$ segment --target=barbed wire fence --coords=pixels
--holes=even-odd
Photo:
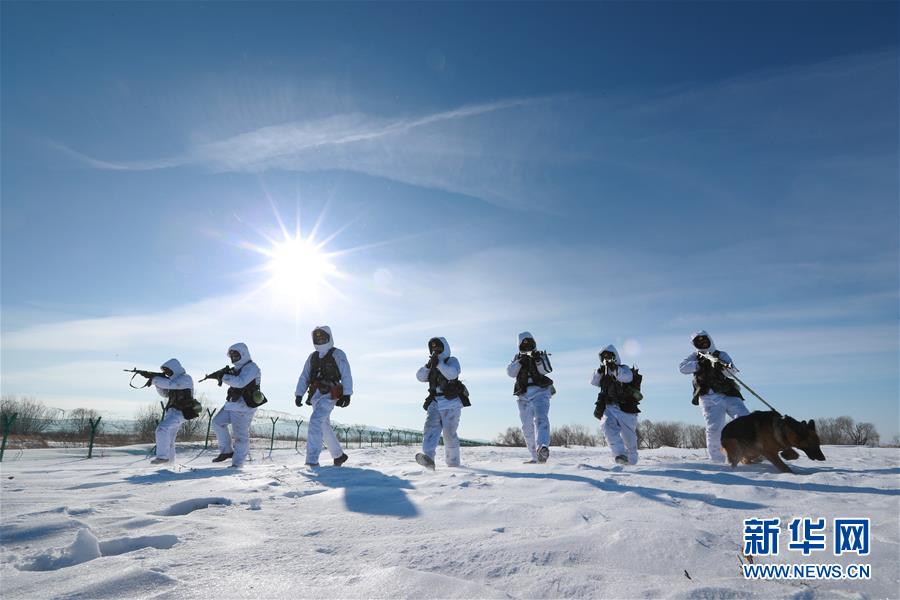
[[[15,459],[28,449],[51,448],[88,458],[103,454],[103,449],[115,447],[133,447],[134,452],[152,455],[155,451],[155,430],[163,416],[163,404],[142,406],[133,420],[100,415],[95,409],[76,409],[69,411],[47,407],[32,398],[3,397],[0,401],[0,427],[2,431],[2,445],[0,449],[0,461],[11,459],[10,450],[16,450]],[[309,415],[258,409],[252,422],[250,438],[250,459],[270,459],[276,451],[306,452]],[[371,426],[363,424],[346,424],[333,421],[332,426],[338,439],[345,448],[400,446],[414,446],[422,443],[422,432],[405,428]],[[211,423],[221,408],[208,405],[201,396],[203,410],[200,416],[183,424],[176,438],[180,448],[187,447],[193,450],[217,452],[217,442]],[[466,446],[487,445],[482,441],[461,439],[461,444]]]

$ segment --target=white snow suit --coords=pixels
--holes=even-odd
[[[637,432],[638,414],[624,412],[619,405],[613,402],[608,402],[605,408],[600,425],[610,448],[613,457],[626,456],[630,465],[638,462],[638,447]],[[616,380],[623,384],[630,383],[633,379],[632,369],[626,365],[621,364],[620,356],[614,345],[610,344],[600,352],[612,352],[615,357],[615,362],[618,367],[615,373]],[[594,371],[591,382],[593,386],[600,387],[602,378],[603,366],[599,369]]]
[[[156,442],[156,458],[175,462],[175,442],[177,433],[185,420],[181,409],[170,407],[165,410],[164,417],[158,425],[155,432]],[[169,378],[157,376],[152,378],[151,382],[156,388],[159,394],[168,399],[170,390],[190,390],[193,397],[193,380],[186,372],[178,360],[173,358],[164,363],[162,367],[170,369],[173,374]]]
[[[314,393],[311,400],[313,409],[308,425],[306,463],[313,465],[318,464],[323,444],[323,439],[333,459],[339,458],[343,454],[343,450],[330,422],[330,415],[335,406],[336,400],[331,398],[330,393],[323,393],[317,389]],[[345,353],[336,347],[332,354],[341,376],[341,383],[343,387],[343,395],[353,395],[353,382],[349,363]],[[313,374],[311,371],[312,353],[306,361],[298,381],[294,396],[303,396],[306,392]],[[329,326],[320,326],[315,328],[324,330],[328,333],[329,341],[324,344],[313,344],[320,360],[334,347],[333,337]]]
[[[426,420],[424,426],[422,452],[433,460],[442,434],[444,441],[446,466],[460,466],[460,446],[457,431],[463,406],[460,398],[448,399],[443,396],[441,388],[437,387],[435,398],[428,407]],[[448,380],[458,379],[461,370],[459,362],[456,358],[451,356],[451,350],[445,338],[439,337],[444,349],[439,355],[436,368]],[[417,379],[421,382],[429,382],[429,370],[427,365],[420,368],[417,373]]]
[[[750,414],[741,398],[718,393],[710,389],[707,394],[700,395],[699,399],[706,425],[706,438],[708,455],[713,462],[726,462],[726,457],[721,445],[721,432],[725,425],[727,416],[734,418]],[[699,368],[698,353],[696,350],[682,361],[679,368],[681,373],[693,375]],[[712,339],[706,331],[699,331],[691,337],[692,344],[697,337],[706,336],[710,341],[710,347],[703,352],[711,354],[717,350]],[[719,358],[724,362],[733,364],[731,357],[725,351],[720,351]],[[723,374],[730,379],[734,379],[729,369],[724,369]]]
[[[524,393],[517,396],[517,400],[522,428],[527,448],[533,460],[537,461],[537,449],[543,446],[549,447],[550,441],[550,432],[549,411],[552,392],[552,387],[542,387],[532,384],[530,376]],[[510,378],[517,378],[522,366],[517,357],[514,357],[507,367],[507,372]],[[518,348],[525,339],[535,339],[529,331],[525,331],[518,334]],[[536,361],[536,367],[539,374],[546,375],[550,372],[542,361]]]
[[[233,401],[227,401],[217,415],[213,418],[212,425],[216,435],[220,454],[233,452],[232,466],[242,466],[250,450],[250,434],[253,418],[257,409],[249,407],[241,397]],[[236,343],[229,348],[229,352],[236,351],[240,354],[240,360],[233,364],[233,368],[240,371],[239,375],[224,375],[222,381],[230,387],[243,388],[255,380],[257,385],[261,385],[261,372],[258,366],[252,360],[246,344],[242,343]],[[232,431],[227,428],[230,423]]]

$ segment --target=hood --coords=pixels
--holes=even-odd
[[[239,369],[251,361],[251,357],[247,346],[243,343],[235,343],[229,347],[228,352],[235,350],[241,355],[241,359],[238,362],[234,364],[234,367]]]
[[[533,340],[535,340],[535,344],[536,346],[536,341],[534,337],[531,333],[527,331],[524,331],[518,334],[518,339],[517,348],[520,344],[521,346],[522,341],[529,338]]]
[[[449,344],[444,337],[437,336],[428,340],[430,344],[431,339],[436,339],[440,340],[443,345],[444,349],[439,355],[439,359],[443,361],[451,356],[451,352]]]
[[[174,378],[184,374],[185,371],[180,362],[177,359],[173,358],[167,361],[161,365],[161,369],[166,368],[170,369],[173,373],[172,378]]]
[[[315,349],[317,350],[320,357],[324,357],[330,349],[334,347],[334,343],[333,336],[332,332],[329,326],[325,325],[321,325],[315,327],[312,331],[314,332],[315,330],[320,329],[328,333],[329,339],[328,343],[322,344],[314,344]]]
[[[704,330],[701,330],[694,333],[691,337],[691,345],[696,350],[698,349],[693,345],[694,339],[700,336],[705,336],[709,338],[710,342],[710,347],[705,352],[711,353],[716,351],[716,347],[714,341],[708,333]]]
[[[601,350],[598,356],[604,352],[608,351],[613,353],[615,357],[616,364],[621,364],[620,356],[615,346],[611,344]]]

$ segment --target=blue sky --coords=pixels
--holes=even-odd
[[[61,408],[87,406],[126,416],[155,398],[126,389],[121,367],[153,367],[176,355],[195,377],[222,366],[228,344],[244,340],[260,365],[271,408],[293,412],[293,389],[315,324],[328,323],[353,364],[357,390],[351,408],[334,414],[342,422],[421,427],[424,390],[414,378],[430,336],[445,335],[459,358],[474,401],[461,420],[463,436],[489,438],[519,420],[504,366],[515,352],[516,333],[526,328],[553,354],[557,385],[550,421],[595,426],[590,378],[599,349],[611,342],[645,373],[644,418],[701,423],[688,378],[676,372],[694,330],[704,328],[733,356],[748,382],[781,411],[803,418],[846,414],[876,423],[886,441],[898,433],[898,270],[898,7],[890,2],[391,3],[6,3],[2,8],[2,393],[32,395]],[[280,236],[278,217],[323,241],[341,275],[326,286],[266,287],[265,257],[247,248]],[[222,390],[204,383],[196,389],[218,403]]]

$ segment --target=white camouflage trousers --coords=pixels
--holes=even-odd
[[[638,415],[622,411],[620,407],[614,404],[606,405],[601,425],[602,429],[614,458],[618,456],[627,456],[629,464],[636,464],[638,459],[638,450],[637,429]]]
[[[256,409],[230,410],[222,409],[213,419],[212,424],[217,440],[220,454],[233,452],[232,464],[236,466],[242,466],[250,451],[250,430]],[[231,433],[227,426],[231,425]]]
[[[175,442],[177,433],[181,426],[185,421],[182,411],[175,408],[170,408],[165,411],[163,419],[158,425],[155,432],[156,446],[156,458],[168,460],[171,462],[175,462]]]
[[[313,411],[309,421],[307,439],[306,464],[318,464],[324,441],[333,459],[340,457],[344,453],[341,445],[334,432],[330,422],[330,415],[335,406],[334,401],[326,394],[313,400]]]
[[[438,402],[434,400],[429,406],[424,426],[422,452],[434,460],[439,440],[443,434],[446,466],[460,466],[460,445],[457,432],[461,415],[461,407],[439,410],[437,406]]]
[[[733,418],[750,414],[741,398],[728,396],[720,393],[712,393],[700,396],[699,401],[706,424],[706,436],[708,456],[713,462],[726,462],[726,457],[721,444],[721,433],[726,423],[726,416]]]
[[[537,460],[537,449],[542,446],[550,446],[550,430],[549,413],[551,392],[548,387],[531,396],[520,396],[517,401],[524,439],[533,460]]]

